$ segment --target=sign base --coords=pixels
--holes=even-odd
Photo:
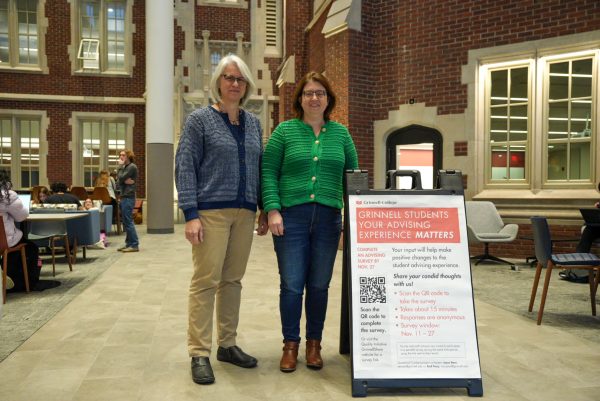
[[[363,379],[352,379],[352,397],[366,397],[368,388],[416,388],[420,387],[435,388],[466,388],[470,397],[483,397],[483,388],[481,379]]]

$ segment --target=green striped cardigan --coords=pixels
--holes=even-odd
[[[326,122],[318,137],[314,135],[312,127],[297,118],[280,123],[274,131],[265,149],[262,160],[262,187],[263,205],[266,212],[275,209],[279,210],[283,207],[289,207],[301,204],[315,202],[340,209],[343,207],[343,190],[342,181],[344,169],[358,169],[358,159],[355,147],[347,128],[341,124],[331,121]]]

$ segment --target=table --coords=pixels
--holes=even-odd
[[[27,216],[26,221],[48,221],[63,220],[67,220],[75,218],[83,217],[87,214],[84,212],[81,213],[75,212],[71,213],[32,213]]]
[[[70,213],[53,213],[44,212],[40,213],[34,213],[27,216],[23,230],[25,236],[29,239],[36,240],[49,239],[52,252],[53,277],[55,274],[55,248],[54,239],[59,237],[65,241],[65,253],[71,272],[72,270],[72,264],[76,256],[76,254],[71,255],[67,233],[66,221],[69,220],[86,216],[88,214],[83,212],[81,213],[74,212]],[[49,232],[47,227],[44,228],[41,233],[32,234],[30,231],[31,227],[28,225],[35,222],[54,222],[60,227],[52,227]],[[34,235],[34,239],[30,237]]]

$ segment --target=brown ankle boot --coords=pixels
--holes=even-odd
[[[320,352],[321,348],[320,344],[321,340],[307,339],[306,344],[306,363],[309,368],[317,370],[323,368],[323,361]]]
[[[291,341],[284,341],[283,354],[280,363],[280,370],[283,372],[292,372],[296,370],[298,352],[299,346],[299,342]]]

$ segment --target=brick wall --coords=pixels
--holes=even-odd
[[[373,60],[373,73],[376,119],[387,118],[387,113],[412,98],[429,106],[437,106],[439,114],[462,113],[467,105],[466,88],[461,82],[461,66],[467,63],[468,50],[542,39],[600,29],[600,3],[596,0],[528,0],[508,0],[501,2],[494,0],[462,1],[458,0],[401,0],[397,1],[377,0],[365,0],[363,4],[363,30],[366,40],[372,39],[371,44],[377,55]]]
[[[278,109],[279,113],[279,121],[284,121],[295,117],[295,113],[293,109],[293,95],[295,88],[295,84],[289,83],[284,83],[279,89],[280,100]]]
[[[348,104],[349,122],[348,127],[353,138],[358,154],[360,168],[373,172],[374,168],[373,129],[373,111],[375,106],[374,102],[372,74],[373,74],[372,64],[376,56],[367,32],[350,31],[348,50],[349,79]],[[364,8],[366,12],[371,13],[375,11],[365,4]],[[371,187],[373,187],[373,173],[369,177]]]
[[[182,53],[185,48],[185,34],[181,26],[177,24],[177,19],[175,19],[174,22],[174,65],[177,65],[178,60],[182,60]],[[184,76],[188,76],[185,73]]]
[[[136,31],[133,35],[133,54],[136,58],[132,76],[121,77],[91,76],[72,75],[68,49],[71,44],[70,15],[70,6],[67,0],[48,0],[44,11],[49,24],[45,40],[49,74],[8,72],[0,71],[0,87],[3,93],[13,93],[98,96],[125,97],[141,97],[145,89],[145,22],[144,17],[145,3],[138,1],[134,2],[132,20],[135,25]]]
[[[327,18],[328,11],[330,7],[321,14],[320,19],[314,24],[308,35],[308,46],[310,50],[308,53],[308,71],[324,72],[326,68],[326,59],[324,34],[322,34],[322,30]]]
[[[241,32],[244,34],[243,41],[251,41],[250,18],[250,13],[248,9],[232,7],[203,6],[196,6],[195,25],[195,38],[202,38],[202,30],[210,30],[210,40],[217,40],[236,41],[235,32]]]
[[[344,32],[324,40],[325,41],[327,50],[327,56],[325,60],[325,70],[329,81],[332,88],[336,94],[337,99],[336,106],[333,110],[331,115],[331,119],[347,126],[349,118],[349,81],[348,58],[348,32]]]
[[[285,9],[286,13],[285,17],[286,21],[294,21],[291,24],[286,22],[285,26],[286,30],[285,35],[285,53],[288,57],[295,54],[295,68],[296,82],[308,72],[308,53],[307,49],[308,45],[308,38],[305,29],[312,18],[312,3],[305,0],[287,0]],[[286,120],[294,117],[290,102],[286,101],[284,106],[280,105],[280,121]],[[290,92],[286,87],[286,92],[290,97],[293,92],[293,88]]]
[[[454,142],[454,156],[468,156],[468,142],[466,141],[458,141]]]

